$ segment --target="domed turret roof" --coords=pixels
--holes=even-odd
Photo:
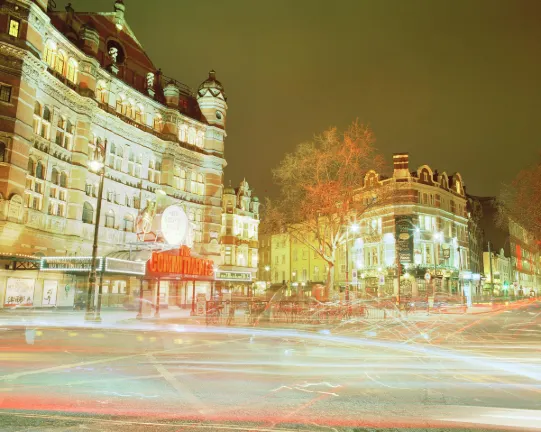
[[[209,77],[204,81],[200,85],[198,89],[198,96],[204,96],[207,92],[209,89],[213,96],[217,96],[221,93],[225,99],[226,98],[223,85],[216,78],[216,73],[213,69],[209,73]]]
[[[226,187],[224,190],[224,194],[228,194],[235,195],[235,191],[234,188],[230,187]]]
[[[256,196],[252,198],[252,201],[255,202],[259,202],[259,198]]]

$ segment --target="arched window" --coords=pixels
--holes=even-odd
[[[55,57],[56,49],[56,44],[54,41],[50,40],[45,44],[44,58],[45,62],[50,66],[48,67],[54,68]]]
[[[102,103],[107,103],[107,88],[106,84],[103,80],[99,80],[97,84],[96,95],[98,101]]]
[[[28,163],[28,168],[27,166],[28,173],[29,175],[34,176],[35,176],[35,162],[33,158],[29,158]]]
[[[93,223],[94,215],[94,210],[92,206],[89,202],[85,202],[83,206],[83,210],[82,219],[83,223],[87,223],[91,224]]]
[[[124,114],[125,106],[125,97],[123,94],[119,94],[117,99],[116,102],[116,111],[119,113]]]
[[[114,228],[115,222],[115,215],[113,210],[111,209],[106,213],[105,218],[105,227],[112,228]]]
[[[159,132],[161,132],[162,128],[162,119],[161,115],[157,114],[154,119],[154,129]]]
[[[131,214],[127,214],[124,218],[124,230],[129,232],[133,232],[134,228],[133,216]]]
[[[135,109],[135,120],[140,123],[143,123],[144,108],[143,107],[141,104],[138,104]]]
[[[457,180],[456,183],[456,192],[459,194],[461,194],[461,185],[460,181]]]
[[[44,179],[45,169],[43,163],[40,161],[37,162],[36,170],[36,174],[35,176],[40,179]]]
[[[67,69],[67,73],[66,75],[68,80],[72,82],[72,83],[76,83],[77,80],[78,64],[75,59],[71,58],[70,58],[68,62]]]
[[[126,104],[126,110],[125,114],[127,117],[134,118],[135,116],[134,102],[132,100],[128,100],[128,101]]]
[[[48,106],[44,106],[43,113],[43,120],[50,122],[51,120],[51,112]]]
[[[0,162],[4,162],[7,160],[6,151],[6,145],[4,142],[0,142]]]
[[[56,185],[59,185],[60,181],[60,176],[58,170],[55,168],[52,169],[51,178],[51,182]]]
[[[40,103],[36,101],[34,107],[34,114],[41,117],[41,107]]]
[[[64,52],[63,51],[59,51],[56,57],[55,63],[55,67],[54,68],[57,73],[62,74],[64,73],[65,61],[66,56]]]
[[[66,172],[62,172],[60,175],[60,186],[63,187],[67,187],[68,176],[67,176]]]

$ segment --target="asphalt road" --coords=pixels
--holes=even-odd
[[[541,306],[538,302],[507,311],[477,315],[434,316],[412,322],[388,322],[359,327],[343,326],[311,332],[271,329],[215,328],[181,326],[161,330],[2,327],[0,331],[0,431],[108,431],[273,430],[372,430],[383,427],[452,430],[541,430]]]

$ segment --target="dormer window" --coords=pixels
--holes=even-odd
[[[460,181],[456,181],[456,192],[459,194],[461,194],[461,186]]]
[[[428,174],[425,170],[425,172],[423,172],[423,181],[428,182]]]

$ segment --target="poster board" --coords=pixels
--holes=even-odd
[[[58,281],[54,280],[44,280],[42,302],[42,306],[52,306],[50,307],[56,306],[57,299],[58,285]]]
[[[35,286],[35,279],[13,278],[8,278],[7,280],[6,293],[4,303],[4,307],[33,307],[33,302]]]

